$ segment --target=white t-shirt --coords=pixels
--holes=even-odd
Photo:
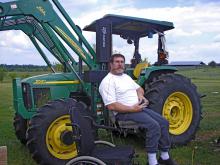
[[[141,87],[131,78],[131,77],[126,74],[119,75],[115,75],[111,73],[108,73],[108,74],[102,81],[99,87],[99,91],[102,97],[105,106],[115,102],[118,102],[125,105],[130,106],[134,105],[134,104],[138,103],[138,97],[137,92],[136,90]]]

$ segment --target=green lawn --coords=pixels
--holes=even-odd
[[[220,68],[198,68],[200,69],[186,70],[182,70],[178,72],[191,78],[194,83],[198,86],[198,91],[202,94],[208,95],[202,99],[203,111],[203,119],[200,125],[200,129],[197,134],[196,139],[190,143],[186,146],[173,148],[171,152],[175,160],[177,160],[180,165],[192,165],[192,157],[194,157],[193,161],[193,165],[218,165],[220,161],[220,151],[214,151],[220,148],[220,147],[217,148],[213,141],[219,137],[220,137]],[[2,83],[0,83],[0,146],[5,145],[8,147],[8,159],[9,165],[35,165],[26,147],[21,144],[16,138],[14,134],[13,124],[12,126],[13,120],[14,112],[12,104],[12,92],[11,83],[9,77]],[[145,164],[145,152],[143,148],[144,144],[143,139],[136,137],[131,136],[125,139],[114,138],[117,144],[133,144],[140,156],[138,159],[141,163],[141,164]],[[108,134],[104,133],[103,138],[107,139],[111,139]]]

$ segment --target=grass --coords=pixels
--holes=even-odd
[[[6,145],[8,148],[8,164],[11,165],[17,164],[20,165],[30,165],[30,164],[34,165],[34,163],[26,147],[19,142],[16,138],[14,133],[13,122],[14,112],[12,102],[12,90],[11,83],[0,83],[0,146]]]
[[[203,111],[203,119],[201,122],[199,131],[197,132],[196,139],[191,142],[185,146],[173,148],[171,152],[175,160],[177,160],[180,165],[218,165],[220,161],[220,151],[215,151],[217,148],[213,141],[219,137],[220,137],[220,74],[220,68],[196,68],[198,69],[186,70],[180,70],[179,73],[191,78],[193,82],[197,85],[199,93],[207,95],[202,99]],[[8,164],[11,165],[17,164],[18,165],[36,165],[32,159],[26,147],[21,144],[16,138],[14,134],[13,123],[14,112],[12,102],[12,91],[10,78],[6,78],[0,85],[0,146],[6,145],[8,148]],[[126,144],[133,145],[136,149],[138,154],[140,155],[138,159],[142,165],[146,163],[145,157],[145,152],[143,148],[144,144],[144,140],[137,137],[132,136],[125,139],[123,138],[113,138],[117,144]],[[106,133],[102,135],[104,139],[111,140],[110,136]],[[193,156],[193,162],[191,161]]]

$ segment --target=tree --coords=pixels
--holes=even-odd
[[[208,66],[215,67],[216,67],[217,63],[214,61],[212,61],[208,63]]]
[[[58,63],[54,63],[53,65],[54,65],[55,70],[59,72],[63,72],[64,70],[64,66],[62,64]]]
[[[5,76],[6,76],[6,72],[4,68],[0,68],[0,82],[2,82],[3,81]]]
[[[26,73],[27,74],[22,74],[21,77],[23,79],[29,77],[30,77],[30,75]]]
[[[8,75],[12,80],[16,78],[17,77],[17,73],[14,72],[10,72],[12,73],[8,73],[10,74]]]

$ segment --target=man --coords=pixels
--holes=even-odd
[[[148,158],[149,165],[177,165],[170,157],[168,152],[170,148],[169,129],[169,125],[168,121],[159,114],[150,109],[146,108],[149,104],[148,100],[144,96],[144,90],[137,84],[126,74],[124,74],[125,66],[125,57],[120,54],[115,54],[111,56],[110,63],[110,71],[106,77],[102,81],[99,88],[99,91],[102,97],[104,103],[108,110],[112,110],[114,114],[118,120],[131,120],[136,122],[141,126],[147,129],[146,138],[146,147]],[[159,148],[160,152],[160,157],[158,161],[156,155]]]

